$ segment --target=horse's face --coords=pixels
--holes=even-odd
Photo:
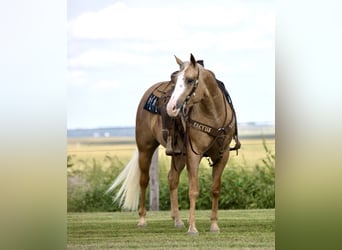
[[[167,112],[169,116],[174,117],[178,116],[178,115],[181,110],[184,103],[190,98],[192,94],[194,94],[198,84],[199,68],[195,59],[191,53],[190,62],[183,62],[176,57],[176,60],[180,67],[180,69],[175,78],[176,83],[175,88],[167,105]]]

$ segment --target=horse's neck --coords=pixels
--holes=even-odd
[[[218,123],[218,125],[222,125],[225,121],[227,113],[224,97],[222,92],[218,87],[215,77],[207,76],[204,82],[203,98],[202,98],[200,103],[198,103],[198,107],[196,108],[198,111],[196,117],[199,120],[206,120],[207,122],[211,122]]]

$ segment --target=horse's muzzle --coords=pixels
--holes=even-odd
[[[166,107],[167,113],[170,117],[174,117],[178,116],[179,113],[181,109],[182,105],[179,105],[176,100],[176,102],[171,99],[168,103]]]

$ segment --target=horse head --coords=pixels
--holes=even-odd
[[[200,67],[196,61],[192,53],[190,57],[190,62],[184,62],[175,56],[177,64],[181,67],[177,74],[174,76],[175,86],[174,90],[168,103],[166,108],[167,112],[170,117],[176,117],[179,113],[184,105],[188,102],[192,95],[195,95],[195,92],[198,86],[199,79],[199,75]]]

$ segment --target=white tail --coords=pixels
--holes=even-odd
[[[139,202],[140,190],[140,178],[139,157],[137,148],[134,154],[129,162],[124,169],[115,180],[111,187],[105,192],[107,193],[112,191],[122,183],[121,187],[115,196],[114,201],[120,200],[120,206],[125,209],[132,210],[137,210]]]

